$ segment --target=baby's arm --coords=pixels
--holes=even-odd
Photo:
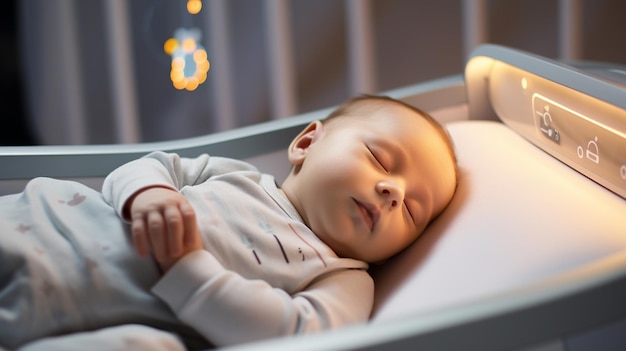
[[[317,278],[301,291],[291,295],[284,290],[271,286],[263,280],[245,278],[231,270],[225,269],[209,251],[203,250],[190,253],[173,266],[151,290],[167,303],[178,317],[217,346],[222,346],[258,340],[266,338],[318,332],[367,321],[373,304],[373,281],[366,271],[359,269],[338,269]]]
[[[238,171],[257,170],[254,166],[241,161],[227,158],[214,157],[204,154],[194,158],[182,158],[173,153],[153,152],[139,159],[127,163],[117,168],[105,179],[102,190],[103,197],[123,219],[133,223],[133,241],[139,253],[145,256],[152,251],[163,268],[169,268],[178,257],[202,245],[198,243],[191,243],[190,235],[195,237],[197,232],[196,221],[189,218],[194,214],[186,199],[177,191],[185,187],[200,184],[215,176]],[[149,223],[153,223],[156,230],[152,233]],[[173,253],[173,257],[167,257],[164,252]],[[152,234],[156,237],[154,242],[149,239]],[[170,237],[174,243],[170,243],[165,237]],[[169,217],[174,221],[168,221]],[[190,244],[186,248],[185,243]]]
[[[132,240],[138,253],[143,256],[148,256],[151,252],[163,271],[167,271],[176,261],[188,253],[203,248],[197,225],[195,211],[184,196],[175,190],[158,186],[142,189],[132,196],[125,204],[124,213],[131,221]]]
[[[203,183],[212,177],[236,171],[257,170],[252,165],[238,160],[217,157],[213,157],[203,154],[195,158],[182,158],[173,153],[153,152],[139,159],[131,161],[119,167],[109,174],[104,181],[102,189],[102,194],[104,198],[125,220],[129,220],[128,214],[124,213],[124,207],[132,195],[137,194],[139,190],[157,186],[179,191],[186,186],[191,186]]]

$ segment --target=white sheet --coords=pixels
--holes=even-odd
[[[503,124],[497,122],[477,121],[451,122],[448,127],[457,147],[461,176],[457,194],[448,208],[409,249],[374,271],[377,287],[376,304],[373,319],[375,323],[453,305],[466,303],[534,283],[574,269],[626,249],[626,201],[573,170],[529,143]]]

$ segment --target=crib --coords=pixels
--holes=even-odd
[[[460,171],[459,187],[451,204],[408,249],[386,262],[370,268],[377,285],[374,311],[370,323],[312,335],[275,339],[225,348],[229,350],[478,350],[614,350],[626,348],[626,68],[606,64],[586,63],[566,64],[510,48],[485,43],[472,52],[464,73],[383,92],[427,111],[447,127],[457,149]],[[27,180],[39,176],[74,179],[98,189],[104,177],[117,166],[157,149],[192,156],[202,153],[245,159],[280,180],[289,172],[285,149],[293,137],[310,122],[325,117],[333,108],[204,136],[172,141],[124,145],[0,147],[0,194],[20,192]]]

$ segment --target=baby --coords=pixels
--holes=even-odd
[[[315,332],[367,321],[372,310],[374,287],[367,264],[381,262],[407,247],[449,203],[456,189],[457,171],[453,146],[444,129],[428,115],[399,101],[383,96],[363,96],[347,101],[324,120],[311,122],[288,146],[288,158],[293,167],[280,187],[274,178],[241,161],[205,155],[184,159],[175,154],[155,152],[117,168],[105,179],[101,194],[77,183],[37,177],[21,193],[0,198],[2,236],[0,250],[0,346],[30,350],[58,345],[98,345],[104,349],[117,341],[145,345],[161,338],[168,339],[158,347],[169,349],[198,348],[233,344],[280,336]]]

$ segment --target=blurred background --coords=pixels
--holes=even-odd
[[[334,106],[353,95],[381,92],[429,80],[462,73],[468,55],[475,46],[486,42],[504,45],[555,59],[599,61],[626,65],[626,2],[621,0],[134,0],[1,0],[0,5],[1,81],[2,121],[0,145],[33,145],[131,143],[167,140],[197,136]]]

